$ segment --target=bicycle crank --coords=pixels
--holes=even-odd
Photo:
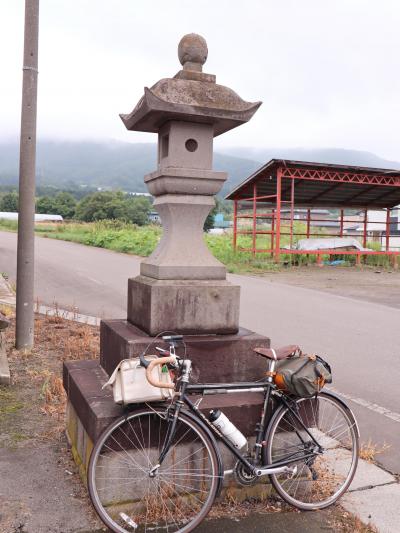
[[[285,473],[290,475],[290,477],[294,477],[297,473],[298,469],[296,464],[294,467],[285,466],[279,467],[269,467],[256,469],[255,472],[256,476],[259,477],[266,475],[278,474]]]

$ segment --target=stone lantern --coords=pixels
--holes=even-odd
[[[158,133],[158,168],[144,179],[150,193],[155,197],[154,206],[162,217],[163,237],[153,254],[141,264],[140,276],[129,280],[128,297],[128,321],[153,336],[163,330],[172,330],[181,333],[237,333],[239,325],[239,287],[226,281],[226,269],[211,253],[205,244],[203,230],[204,221],[215,204],[213,196],[220,191],[227,177],[227,173],[213,171],[213,138],[249,121],[262,102],[248,103],[230,89],[216,83],[216,76],[201,72],[208,54],[206,41],[200,35],[190,34],[183,37],[179,44],[178,55],[183,68],[174,77],[160,80],[151,88],[145,88],[144,95],[130,114],[120,116],[128,130]]]
[[[155,198],[154,205],[162,218],[163,236],[155,252],[142,262],[140,275],[128,280],[128,300],[127,319],[102,320],[100,328],[100,360],[64,362],[64,386],[67,392],[67,434],[83,476],[91,449],[103,429],[124,410],[114,403],[110,391],[101,388],[122,359],[136,357],[151,346],[150,353],[154,353],[154,336],[166,330],[183,333],[188,355],[194,364],[193,377],[205,382],[252,381],[263,376],[266,362],[254,354],[253,348],[257,346],[269,347],[269,339],[239,326],[239,287],[227,282],[225,267],[213,257],[204,243],[203,224],[214,203],[213,197],[221,188],[227,177],[226,173],[212,171],[213,138],[248,121],[261,104],[245,102],[229,88],[216,84],[215,76],[201,72],[207,56],[207,44],[201,36],[190,33],[181,40],[178,51],[183,68],[173,78],[160,80],[150,89],[146,88],[143,96],[131,114],[120,116],[128,130],[158,133],[158,169],[144,178],[149,190]],[[218,394],[204,399],[201,409],[220,408],[247,436],[252,433],[263,403],[263,396],[242,392],[234,395]],[[161,338],[156,340],[158,346],[162,344]]]

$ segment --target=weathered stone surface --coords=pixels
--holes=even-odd
[[[102,386],[108,379],[107,372],[95,361],[64,362],[63,377],[64,387],[68,396],[68,400],[81,422],[92,443],[96,442],[102,431],[116,418],[126,412],[124,408],[114,403],[111,390],[102,390]],[[260,419],[260,408],[263,402],[263,395],[259,393],[241,393],[231,394],[222,394],[205,397],[201,404],[201,409],[206,415],[211,409],[220,408],[240,430],[247,436],[253,436],[256,422]],[[71,419],[69,425],[69,437],[78,443],[77,449],[85,448],[80,443],[81,438],[78,433],[78,429]],[[142,404],[130,405],[129,410],[133,410],[143,406]],[[197,396],[193,396],[193,401],[197,400]]]
[[[158,165],[159,169],[165,169],[169,167],[206,170],[212,170],[213,154],[213,127],[209,124],[192,124],[191,122],[173,121],[169,121],[159,130],[158,145]]]
[[[161,170],[156,171],[146,175],[144,180],[150,193],[156,197],[165,194],[173,194],[180,195],[182,194],[212,196],[218,193],[227,177],[226,172],[217,172],[209,170],[195,170],[188,168],[166,167]],[[211,208],[215,205],[211,203]]]
[[[183,36],[178,46],[178,56],[184,70],[189,70],[202,71],[202,65],[206,62],[208,55],[208,49],[206,40],[201,36],[194,33]]]
[[[187,346],[187,355],[193,361],[194,367],[193,378],[203,382],[253,381],[262,378],[267,365],[265,359],[254,353],[253,348],[260,346],[269,347],[270,343],[268,338],[248,330],[241,328],[237,334],[231,335],[185,335],[184,339]],[[126,358],[137,357],[152,344],[147,353],[155,353],[155,346],[167,347],[160,338],[156,340],[125,320],[102,320],[100,328],[101,345],[100,358],[100,363],[107,373],[111,374],[120,361]]]
[[[11,377],[10,372],[6,350],[6,346],[5,339],[3,332],[10,324],[9,320],[0,312],[0,385],[9,385],[11,381]]]
[[[139,276],[128,281],[128,320],[151,335],[156,335],[162,331],[169,330],[189,334],[204,334],[208,333],[229,334],[237,332],[239,323],[239,308],[240,288],[224,280],[158,280],[143,276]],[[198,266],[200,275],[202,269]]]
[[[63,384],[69,401],[83,423],[86,431],[93,442],[94,442],[108,424],[123,413],[123,409],[113,402],[112,392],[108,389],[102,390],[102,385],[109,379],[103,368],[99,365],[98,361],[90,360],[82,361],[65,362],[63,366]]]
[[[161,216],[164,228],[163,236],[155,251],[141,263],[141,275],[157,279],[178,280],[226,280],[226,268],[214,257],[205,244],[203,233],[203,223],[209,211],[214,204],[214,199],[208,196],[170,195],[166,195],[156,198],[154,204]]]

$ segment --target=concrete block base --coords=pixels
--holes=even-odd
[[[186,344],[188,357],[192,360],[194,369],[192,379],[205,383],[212,382],[251,381],[260,379],[267,368],[267,361],[252,350],[257,346],[270,347],[270,340],[266,337],[241,327],[237,334],[229,335],[185,335],[184,340]],[[155,343],[153,338],[126,320],[102,320],[100,328],[100,364],[108,374],[111,374],[122,359],[137,357],[152,343],[147,353],[156,353],[155,346],[167,347],[160,338]],[[182,354],[182,348],[180,348],[177,355]]]
[[[10,385],[11,380],[11,376],[8,361],[7,355],[5,347],[5,343],[4,336],[2,332],[0,332],[0,385]]]
[[[68,395],[66,430],[74,459],[78,466],[80,475],[85,484],[90,456],[94,444],[101,433],[114,419],[127,411],[113,402],[112,395],[109,390],[102,390],[102,386],[109,377],[96,361],[78,361],[64,363],[63,376],[64,387]],[[255,423],[259,418],[263,400],[262,394],[256,393],[236,393],[234,400],[231,395],[217,395],[204,398],[201,405],[202,411],[206,413],[212,408],[220,408],[252,442]],[[247,498],[265,498],[271,490],[264,477],[262,483],[249,487],[239,487],[232,476],[227,476],[224,485],[222,496],[240,501]],[[224,446],[220,444],[220,450],[224,465],[224,470],[231,470],[237,461]],[[130,406],[129,410],[138,409],[144,405]]]
[[[139,276],[128,280],[128,320],[133,324],[153,336],[166,330],[189,334],[204,334],[209,333],[224,334],[237,333],[239,326],[239,311],[240,287],[223,280],[158,280],[144,276]]]
[[[101,322],[101,361],[75,361],[63,363],[63,383],[68,396],[67,415],[67,433],[74,459],[78,466],[81,477],[85,483],[90,456],[94,444],[104,429],[115,419],[125,413],[126,409],[134,410],[144,406],[139,404],[125,409],[114,403],[111,390],[101,390],[110,373],[122,359],[136,356],[144,350],[153,339],[148,335],[125,320],[110,320]],[[194,364],[193,379],[206,382],[216,382],[243,381],[261,379],[266,367],[266,361],[251,350],[256,346],[269,346],[269,339],[242,328],[237,335],[207,335],[185,336],[187,351]],[[201,405],[202,412],[206,414],[212,409],[219,408],[248,437],[250,444],[254,436],[255,425],[259,420],[263,402],[263,394],[240,392],[233,394],[222,394],[203,397]],[[238,487],[233,476],[227,476],[221,498],[233,498],[238,501],[248,498],[264,498],[270,493],[270,486],[264,477],[262,483],[249,487]],[[221,443],[220,448],[225,470],[231,470],[237,461]],[[193,395],[193,402],[198,398]],[[162,341],[156,344],[163,345]]]

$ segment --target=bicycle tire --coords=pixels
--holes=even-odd
[[[354,415],[345,403],[334,394],[322,391],[318,396],[308,399],[300,398],[295,401],[300,418],[310,432],[323,447],[323,454],[292,462],[298,469],[296,475],[284,474],[269,475],[273,487],[286,502],[302,510],[311,510],[322,509],[331,505],[343,495],[350,485],[356,472],[359,452],[359,431]],[[264,464],[268,464],[293,457],[297,453],[314,453],[316,446],[310,437],[285,405],[281,405],[274,413],[266,430],[265,436],[266,446],[263,453]]]
[[[93,506],[104,524],[114,533],[144,533],[155,529],[161,533],[189,533],[202,522],[212,506],[219,487],[220,479],[220,465],[218,453],[212,440],[202,426],[189,415],[181,412],[177,421],[177,429],[170,449],[155,478],[150,478],[149,473],[158,457],[166,432],[165,408],[146,408],[121,417],[110,425],[99,438],[92,452],[88,469],[88,489]]]

